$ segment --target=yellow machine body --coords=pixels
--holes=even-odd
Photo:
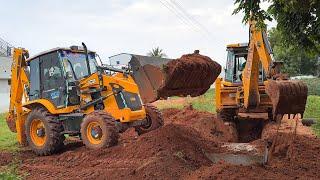
[[[10,98],[10,105],[7,120],[8,125],[13,132],[17,132],[17,136],[18,142],[25,145],[26,144],[25,129],[25,123],[28,115],[35,107],[43,107],[51,114],[57,117],[75,117],[79,116],[83,117],[87,114],[91,113],[98,109],[106,111],[109,114],[117,121],[121,123],[129,123],[137,121],[143,121],[146,117],[146,111],[143,105],[139,94],[139,90],[137,85],[129,74],[124,72],[108,73],[104,70],[94,72],[85,77],[80,78],[73,87],[75,90],[73,96],[73,101],[69,95],[71,90],[72,90],[70,86],[64,87],[66,91],[60,91],[63,93],[53,94],[57,99],[61,96],[65,97],[65,102],[57,105],[49,98],[31,98],[36,95],[31,95],[32,83],[30,73],[32,74],[32,68],[30,64],[48,53],[53,53],[61,51],[67,51],[73,53],[86,53],[82,50],[66,48],[58,48],[42,53],[39,55],[28,59],[28,51],[22,48],[15,48],[14,51],[13,56]],[[71,75],[64,72],[66,68],[61,61],[62,72],[58,80],[65,78]],[[92,94],[98,91],[99,97],[94,99]],[[134,108],[129,107],[131,102],[136,105]],[[46,83],[41,79],[39,83]],[[76,125],[79,130],[80,125],[79,123]],[[76,102],[72,104],[68,100]],[[74,125],[71,119],[69,123]],[[45,85],[42,86],[41,92]],[[126,95],[128,97],[122,97]],[[98,105],[101,107],[96,107]]]
[[[277,62],[272,59],[272,50],[268,41],[266,33],[264,30],[256,28],[255,22],[251,21],[250,23],[250,39],[249,43],[237,44],[231,44],[227,46],[228,57],[225,72],[225,77],[216,79],[216,100],[217,112],[220,113],[229,114],[231,119],[232,117],[257,118],[265,117],[265,119],[271,119],[275,120],[277,115],[292,114],[299,114],[303,115],[305,108],[307,96],[307,89],[306,85],[299,81],[292,81],[280,72],[282,62]]]

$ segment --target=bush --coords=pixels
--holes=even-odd
[[[315,95],[320,96],[320,78],[314,78],[312,79],[302,79],[302,81],[306,83],[308,87],[308,95]]]

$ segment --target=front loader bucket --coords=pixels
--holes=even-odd
[[[305,109],[307,98],[308,93],[308,89],[306,85],[302,82],[301,81],[283,80],[269,80],[267,85],[266,86],[266,92],[269,96],[272,102],[273,106],[273,115],[274,117],[279,114],[283,115],[286,114],[301,114],[301,116],[303,116]]]
[[[147,103],[172,96],[187,96],[189,95],[193,97],[201,95],[207,91],[217,78],[221,71],[221,66],[217,63],[208,57],[196,53],[192,54],[184,55],[180,58],[176,60],[141,56],[134,55],[133,58],[129,63],[132,69],[133,78],[134,78],[139,87],[141,96],[144,103]]]

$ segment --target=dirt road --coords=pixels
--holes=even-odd
[[[247,151],[231,149],[241,147],[233,143],[237,141],[230,126],[216,119],[215,115],[208,113],[195,111],[191,107],[180,110],[174,109],[164,110],[165,126],[153,132],[138,137],[132,129],[122,135],[118,146],[99,151],[89,150],[83,146],[81,142],[68,141],[64,152],[48,157],[38,157],[28,150],[24,150],[17,155],[21,162],[20,171],[28,174],[27,179],[133,179],[229,179],[239,179],[244,178],[263,179],[280,178],[294,179],[298,178],[305,179],[320,179],[320,140],[313,136],[310,131],[299,124],[297,137],[292,145],[287,145],[285,140],[277,145],[279,151],[275,153],[269,165],[263,166],[258,164],[238,165],[223,160],[213,163],[208,154],[212,153],[221,154],[249,154],[253,152],[258,154],[264,151],[265,140],[273,137],[276,126],[270,125],[263,134],[263,138],[240,146],[253,148]],[[291,121],[286,121],[281,128],[281,139],[292,139],[290,135],[292,130]],[[13,156],[7,153],[0,153],[0,166],[5,164],[12,160]],[[286,151],[290,148],[290,157]]]

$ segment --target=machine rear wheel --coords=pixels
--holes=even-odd
[[[28,116],[26,122],[26,128],[25,130],[28,144],[33,151],[38,155],[42,156],[47,155],[51,155],[59,150],[64,146],[63,142],[65,138],[63,134],[62,135],[63,130],[63,126],[59,122],[54,119],[56,118],[43,108],[37,108],[32,110]]]
[[[162,114],[156,107],[150,104],[146,104],[145,106],[147,119],[147,124],[143,125],[145,126],[136,127],[136,131],[139,135],[152,131],[161,127],[164,125],[164,122]]]
[[[118,143],[119,133],[118,129],[116,128],[116,124],[115,120],[112,116],[107,113],[103,111],[94,111],[86,116],[83,120],[83,121],[81,125],[81,136],[83,140],[83,142],[88,148],[93,149],[99,149],[116,145]]]

